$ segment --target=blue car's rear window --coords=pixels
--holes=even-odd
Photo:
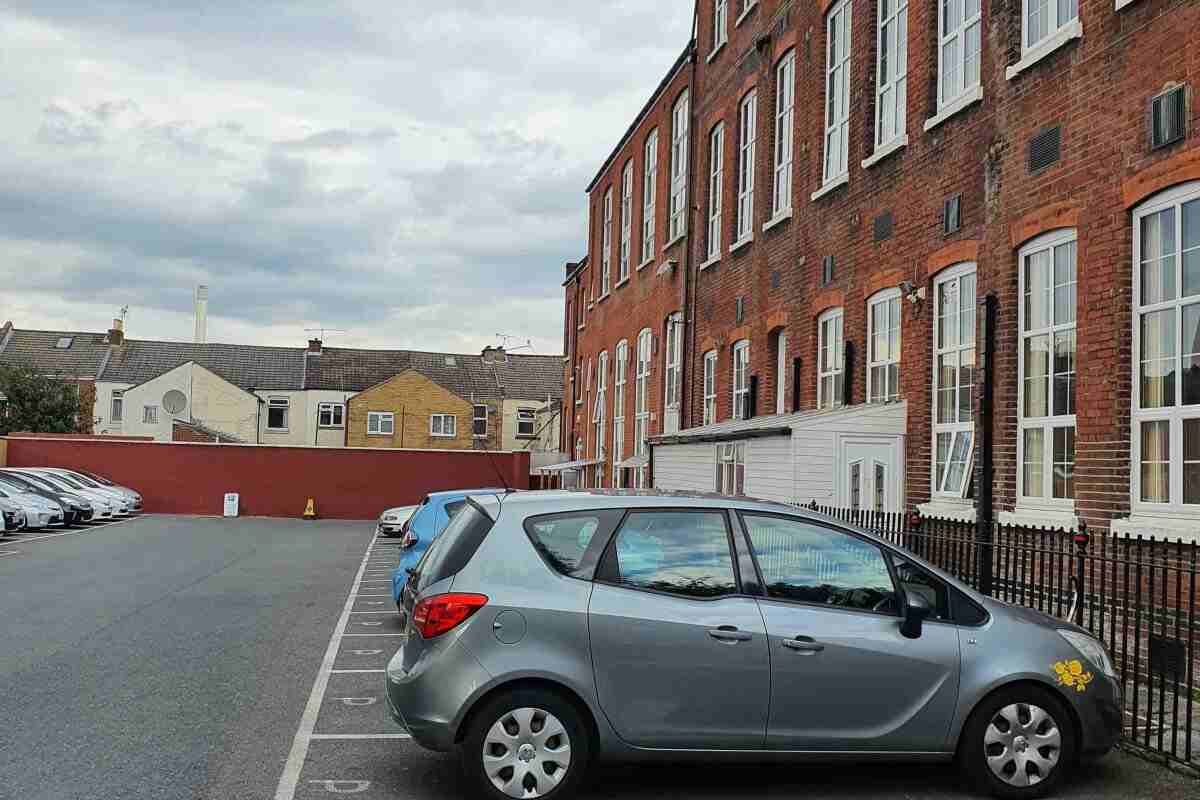
[[[418,594],[430,586],[461,571],[474,555],[494,525],[494,520],[473,503],[467,502],[442,533],[435,537],[415,569],[412,580]]]

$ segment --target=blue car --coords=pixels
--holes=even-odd
[[[402,608],[401,594],[408,579],[408,571],[416,567],[435,537],[445,529],[453,517],[465,504],[467,496],[483,494],[503,494],[507,490],[500,488],[483,488],[432,493],[426,496],[402,527],[399,563],[392,576],[393,594],[398,608]]]

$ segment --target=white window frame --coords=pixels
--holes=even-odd
[[[717,420],[717,411],[716,407],[717,395],[716,374],[718,362],[718,353],[715,349],[704,354],[703,367],[703,426],[713,425]]]
[[[285,433],[289,431],[290,415],[290,399],[285,397],[270,397],[268,400],[268,408],[266,418],[266,431],[274,433]],[[281,409],[283,413],[283,424],[280,426],[271,426],[271,415],[272,409]]]
[[[754,217],[755,151],[756,146],[757,92],[752,90],[742,101],[739,107],[739,128],[738,197],[736,235],[736,242],[746,241],[753,237]]]
[[[394,412],[369,411],[367,417],[367,432],[369,436],[390,436],[394,435],[395,428],[394,423]]]
[[[597,358],[596,393],[594,401],[592,421],[594,428],[594,440],[596,444],[595,458],[600,462],[597,466],[597,488],[602,487],[603,477],[604,472],[603,467],[606,459],[607,443],[605,427],[607,407],[607,379],[609,356],[608,351],[602,351]]]
[[[721,242],[723,187],[724,123],[717,123],[710,135],[709,158],[709,187],[707,239],[707,257],[709,261],[718,259],[721,254]]]
[[[472,432],[473,438],[485,439],[488,435],[488,406],[485,404],[472,404]],[[481,421],[483,422],[483,433],[476,432],[476,423]],[[482,416],[479,415],[482,408]]]
[[[613,199],[613,190],[611,186],[605,192],[603,203],[603,218],[601,264],[600,281],[601,281],[600,296],[602,298],[608,295],[611,287],[611,256],[613,211],[612,207]]]
[[[685,234],[687,225],[687,190],[688,150],[690,115],[689,92],[685,90],[673,108],[672,117],[671,187],[668,243],[673,242]]]
[[[430,416],[430,436],[436,438],[455,438],[457,434],[457,419],[455,415],[442,413],[432,413]]]
[[[849,113],[850,55],[852,44],[852,3],[848,0],[840,0],[831,7],[826,16],[825,120],[823,142],[823,173],[822,186],[827,187],[841,183],[848,175],[848,135]],[[842,32],[837,43],[831,33],[836,21],[841,23],[837,28]],[[837,149],[833,151],[829,144],[836,139]],[[836,159],[831,158],[831,151],[836,153]]]
[[[777,353],[775,382],[776,386],[775,393],[775,414],[786,414],[787,362],[787,355],[788,339],[786,330],[780,330],[776,336],[776,347]]]
[[[956,322],[963,307],[961,302],[963,278],[976,276],[976,263],[964,262],[946,269],[934,281],[932,311],[933,315],[932,366],[933,376],[931,402],[932,421],[931,478],[931,494],[939,498],[965,498],[970,486],[976,442],[972,403],[966,421],[938,423],[938,410],[939,406],[938,357],[953,352],[960,354],[968,350],[973,353],[972,370],[978,369],[978,361],[975,355],[975,322],[970,326],[972,341],[968,346],[960,343],[956,334],[954,342],[942,347],[937,346],[941,325],[938,302],[941,287],[953,283],[960,294],[956,314]],[[948,475],[952,456],[961,436],[969,439],[963,478],[960,486],[945,490],[945,480]],[[951,437],[947,460],[947,474],[939,475],[937,469],[937,442],[939,434],[947,434]],[[961,358],[957,358],[955,369],[955,401],[956,417],[961,406]],[[979,288],[975,285],[969,306],[974,320],[976,296]],[[974,378],[967,391],[973,391]]]
[[[637,360],[635,374],[635,456],[648,458],[649,416],[649,377],[652,354],[652,332],[648,329],[643,329],[639,334],[637,344]],[[635,488],[648,488],[646,484],[648,472],[647,467],[639,467],[635,472]]]
[[[899,289],[894,287],[876,293],[869,298],[867,306],[867,320],[868,328],[866,362],[867,402],[891,402],[900,400],[900,389],[902,350],[902,295]],[[887,318],[887,331],[876,331],[875,309],[885,307]],[[876,348],[876,339],[881,337],[887,341],[887,352],[883,357],[879,355],[881,348]],[[896,380],[893,386],[888,367],[896,367]],[[874,376],[878,369],[883,376],[882,390]]]
[[[158,424],[158,405],[143,405],[143,424],[154,425]]]
[[[664,406],[671,409],[678,408],[681,403],[681,387],[680,382],[682,363],[682,339],[683,325],[681,320],[674,315],[667,320],[664,352]]]
[[[1078,0],[1066,0],[1066,16],[1060,16],[1060,0],[1022,0],[1022,52],[1027,53],[1050,41],[1055,35],[1079,19],[1078,6]],[[1029,24],[1030,18],[1030,8],[1031,4],[1037,4],[1046,10],[1046,18],[1047,28],[1036,41],[1030,39],[1032,30]]]
[[[621,340],[615,349],[614,362],[613,428],[613,434],[612,457],[614,465],[614,481],[617,475],[616,465],[624,460],[624,433],[627,377],[629,358],[629,344],[627,340]]]
[[[748,408],[750,397],[750,366],[750,340],[742,340],[734,344],[732,351],[732,418],[736,420],[743,419]]]
[[[644,150],[643,179],[642,266],[652,262],[655,256],[655,244],[657,169],[658,132],[656,128],[648,135]]]
[[[781,60],[776,70],[776,97],[773,197],[772,219],[779,219],[787,215],[792,209],[792,177],[794,126],[795,78],[796,54],[792,49]]]
[[[715,53],[722,46],[728,42],[728,0],[716,0],[714,7],[714,29],[713,44],[711,53]]]
[[[123,422],[124,390],[114,390],[111,392],[110,405],[110,422]]]
[[[820,411],[839,408],[846,404],[844,371],[845,367],[844,350],[844,310],[840,307],[827,310],[819,315],[817,320],[818,334],[818,364],[817,407]]]
[[[906,140],[907,76],[907,12],[908,0],[881,0],[878,4],[876,89],[875,151],[880,152]],[[891,129],[885,124],[890,110]],[[889,61],[884,61],[885,43]]]
[[[1055,462],[1053,457],[1055,429],[1067,428],[1076,431],[1076,413],[1056,414],[1054,406],[1054,342],[1057,334],[1076,333],[1078,298],[1078,238],[1076,229],[1059,229],[1037,237],[1020,248],[1018,255],[1019,289],[1018,316],[1019,333],[1017,414],[1018,418],[1016,471],[1017,506],[1073,510],[1074,498],[1055,498],[1053,477]],[[1049,345],[1046,384],[1047,416],[1026,417],[1026,387],[1027,383],[1026,340],[1041,336],[1047,337]],[[1047,301],[1048,324],[1027,331],[1027,259],[1049,251],[1050,296]],[[1072,316],[1070,322],[1061,322],[1054,317],[1055,311],[1054,291],[1056,287],[1054,273],[1056,248],[1075,244],[1073,272],[1075,289],[1072,298]],[[1025,435],[1027,430],[1041,430],[1043,434],[1042,475],[1041,495],[1029,496],[1024,478],[1025,454]],[[1078,379],[1078,340],[1076,340],[1075,359],[1076,386]]]
[[[322,402],[318,404],[318,428],[340,429],[344,428],[345,412],[344,404],[339,402]],[[330,422],[326,423],[322,422],[322,418],[326,411],[329,411]]]
[[[536,409],[517,408],[517,423],[516,436],[519,438],[533,438],[537,436],[536,425]],[[529,427],[525,429],[526,424]]]
[[[618,285],[628,279],[630,271],[632,224],[633,165],[633,164],[631,160],[626,163],[622,175],[621,218],[621,235],[618,268]]]
[[[947,0],[958,10],[959,24],[948,28],[944,9],[940,4],[937,9],[939,38],[938,53],[938,102],[937,109],[939,113],[966,97],[980,86],[982,39],[982,0]],[[946,80],[946,66],[947,52],[952,48],[955,67],[955,85],[948,86]],[[972,31],[979,49],[968,55],[967,50]],[[971,15],[967,16],[967,3],[974,1],[976,7]]]
[[[714,489],[716,493],[731,496],[745,496],[746,442],[718,443],[715,448],[715,460]],[[738,486],[738,467],[741,467],[741,487]]]
[[[1183,405],[1183,309],[1200,303],[1200,295],[1183,296],[1183,254],[1196,252],[1195,248],[1183,250],[1182,206],[1200,200],[1200,181],[1191,181],[1160,193],[1133,210],[1133,274],[1132,355],[1131,508],[1135,514],[1152,517],[1196,519],[1200,506],[1184,503],[1184,422],[1200,418],[1200,404]],[[1141,319],[1144,314],[1173,310],[1175,352],[1170,356],[1174,366],[1174,395],[1170,406],[1142,408],[1141,363],[1144,346],[1141,337]],[[1144,219],[1172,209],[1174,217],[1174,298],[1143,305],[1141,276],[1143,253],[1142,231]],[[1166,422],[1168,426],[1168,502],[1142,501],[1141,425],[1147,422]]]

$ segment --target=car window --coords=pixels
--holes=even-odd
[[[904,557],[897,554],[892,554],[892,561],[897,581],[906,595],[919,595],[925,598],[934,610],[932,618],[943,620],[951,619],[948,588],[944,583],[918,567],[915,563]],[[896,604],[892,602],[888,610],[896,610]]]
[[[606,579],[631,587],[650,589],[693,598],[710,598],[738,593],[738,589],[733,566],[724,514],[720,512],[637,512],[629,514],[610,547],[603,573]]]
[[[466,500],[451,501],[445,505],[445,513],[449,519],[453,519],[456,514],[466,505]]]
[[[744,514],[743,518],[763,576],[768,596],[773,598],[895,614],[894,586],[881,550],[877,546],[849,534],[806,520],[749,514]]]
[[[433,540],[415,569],[412,578],[418,594],[435,583],[456,574],[463,569],[473,556],[495,523],[489,516],[474,505],[467,505],[446,528],[442,533]]]
[[[526,520],[524,527],[534,546],[551,567],[562,574],[591,580],[600,553],[613,529],[624,512],[620,510],[600,510],[535,517]]]

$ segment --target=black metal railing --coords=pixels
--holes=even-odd
[[[1160,757],[1200,768],[1200,688],[1196,681],[1200,665],[1200,622],[1198,618],[1200,545],[1145,536],[1126,536],[1090,532],[1084,524],[1075,530],[992,524],[981,532],[976,522],[922,518],[917,515],[820,506],[814,502],[804,506],[858,526],[919,556],[980,591],[1002,601],[1029,607],[1081,625],[1106,644],[1122,681],[1125,701],[1125,741]]]

